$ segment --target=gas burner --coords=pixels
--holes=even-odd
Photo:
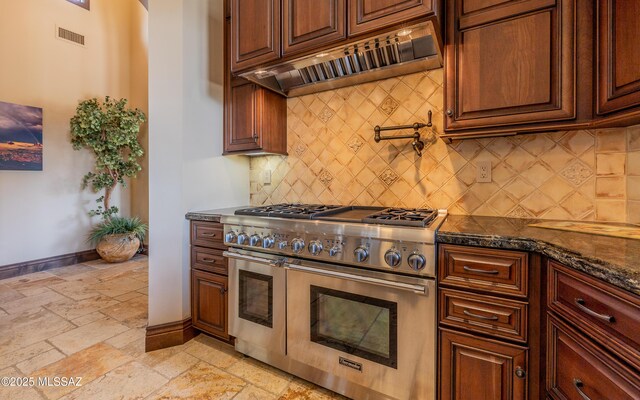
[[[393,208],[388,208],[373,214],[369,215],[362,220],[361,222],[388,225],[426,227],[437,217],[438,213],[436,210],[426,209],[415,209]]]
[[[342,208],[342,206],[328,205],[302,204],[293,203],[289,204],[280,204],[242,209],[234,211],[236,215],[248,215],[255,216],[274,217],[298,219],[310,219],[319,214],[328,212]]]

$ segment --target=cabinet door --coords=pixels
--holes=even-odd
[[[640,24],[638,20],[640,13],[640,0],[600,0],[598,4],[598,46],[598,91],[597,100],[598,114],[605,114],[627,108],[640,105],[640,47],[637,42],[640,37]]]
[[[258,125],[257,94],[258,87],[252,82],[240,79],[236,79],[231,81],[229,96],[225,105],[227,116],[227,123],[225,135],[225,153],[230,152],[259,150],[261,147],[261,136],[257,130]]]
[[[281,28],[280,23],[280,0],[232,0],[230,13],[231,19],[231,68],[234,72],[274,60],[280,57]]]
[[[471,400],[483,399],[502,400],[517,400],[526,399],[527,389],[527,349],[522,347],[510,345],[491,340],[478,338],[441,329],[440,350],[440,399]]]
[[[568,0],[549,1],[545,0],[511,1],[497,1],[464,0],[446,2],[447,8],[446,57],[445,67],[446,81],[445,129],[449,131],[571,119],[575,118],[575,58],[574,39],[575,34],[574,1]]]
[[[311,2],[307,0],[285,0],[283,8],[283,54],[287,55],[325,45],[346,38],[345,25],[345,0],[319,0]]]
[[[228,323],[227,298],[227,277],[196,270],[192,270],[192,325],[198,329],[226,340],[229,339],[227,323]]]
[[[380,29],[412,19],[428,16],[434,12],[433,0],[349,0],[349,36],[353,36]]]

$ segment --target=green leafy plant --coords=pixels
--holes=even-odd
[[[142,110],[127,108],[127,99],[114,100],[107,96],[102,104],[95,98],[80,102],[76,110],[76,114],[70,119],[71,133],[71,142],[74,149],[79,150],[85,148],[92,150],[96,158],[94,171],[88,172],[83,178],[82,185],[83,189],[90,186],[95,193],[104,189],[106,193],[95,201],[100,204],[96,210],[90,210],[89,215],[93,216],[100,215],[106,222],[119,212],[118,208],[110,204],[112,193],[118,183],[126,186],[125,178],[134,177],[141,168],[138,160],[145,153],[137,139],[141,125],[146,121],[146,117]]]
[[[147,227],[139,218],[135,217],[131,218],[113,216],[107,220],[105,220],[94,227],[91,231],[88,239],[94,243],[98,243],[105,236],[116,234],[129,234],[137,237],[142,244],[146,235]]]

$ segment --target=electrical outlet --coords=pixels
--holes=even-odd
[[[271,170],[268,169],[263,171],[262,172],[261,180],[263,185],[270,185],[271,183]]]
[[[476,182],[481,183],[487,183],[492,181],[491,174],[491,161],[479,161],[476,163],[477,169],[477,173]]]

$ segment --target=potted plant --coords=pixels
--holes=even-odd
[[[96,243],[96,250],[106,262],[123,262],[133,257],[144,239],[147,227],[137,218],[118,217],[119,208],[111,204],[112,193],[118,184],[126,187],[126,178],[135,176],[142,169],[137,160],[145,154],[137,138],[141,126],[147,118],[141,110],[128,108],[126,99],[114,100],[107,96],[102,104],[95,98],[80,102],[76,110],[76,114],[70,120],[72,145],[75,150],[86,148],[91,150],[95,155],[95,169],[84,176],[82,182],[82,188],[90,187],[96,194],[104,189],[104,194],[95,201],[99,204],[95,210],[88,211],[90,216],[99,216],[103,220],[90,232],[89,239]]]

